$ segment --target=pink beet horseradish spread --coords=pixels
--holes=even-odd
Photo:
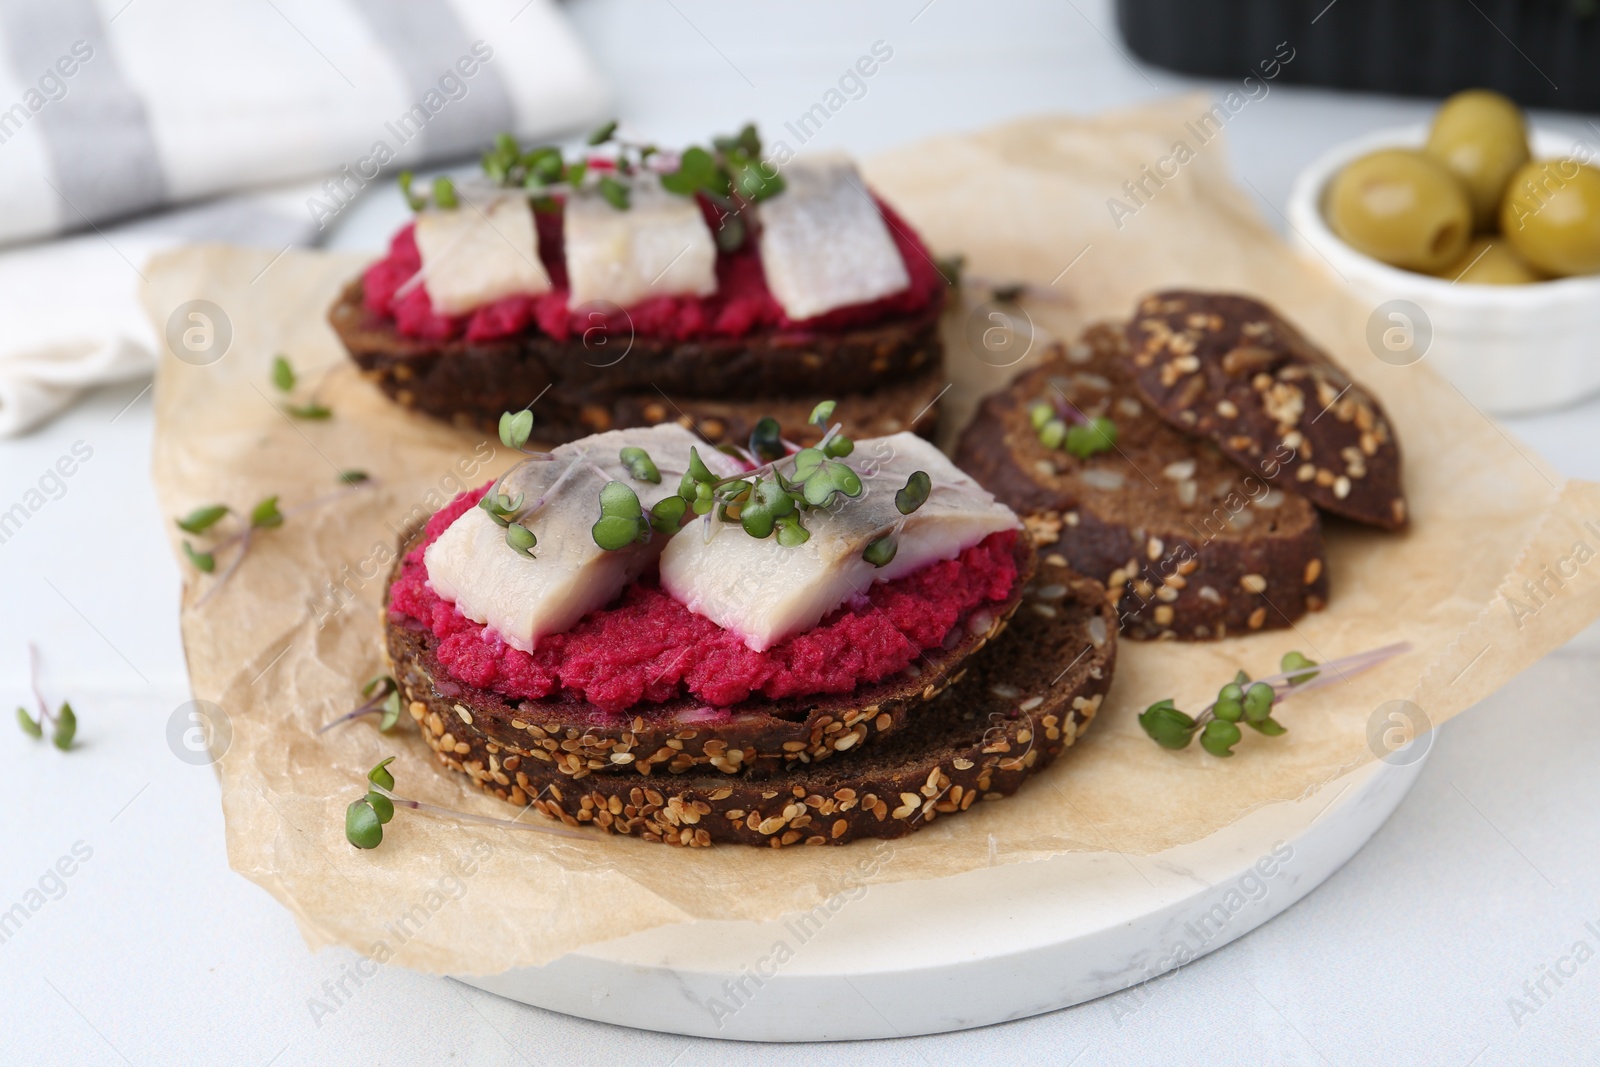
[[[423,552],[459,517],[478,504],[488,486],[459,495],[431,518],[419,543],[408,553],[390,590],[389,611],[396,623],[427,628],[437,640],[437,660],[455,681],[512,698],[574,700],[614,714],[688,695],[712,707],[729,707],[752,697],[778,698],[849,692],[905,669],[925,650],[937,648],[971,615],[1008,598],[1017,580],[1014,529],[993,533],[951,559],[938,561],[890,581],[880,583],[827,615],[819,624],[759,652],[749,648],[742,637],[693,612],[663,590],[653,572],[629,584],[615,601],[584,616],[568,631],[543,637],[531,653],[511,647],[491,627],[472,621],[430,587]]]

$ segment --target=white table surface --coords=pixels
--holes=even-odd
[[[0,949],[0,1064],[806,1063],[1264,1063],[1590,1063],[1600,1039],[1600,933],[1600,849],[1597,690],[1600,636],[1591,631],[1443,730],[1415,791],[1366,849],[1323,887],[1272,923],[1148,989],[981,1031],[867,1045],[738,1046],[606,1026],[523,1007],[449,981],[388,968],[318,1026],[306,1003],[355,956],[342,950],[309,953],[286,910],[227,866],[214,775],[173,758],[164,735],[169,714],[189,695],[175,614],[180,580],[149,484],[150,401],[137,384],[105,390],[42,431],[0,445],[0,510],[12,504],[78,441],[94,450],[64,490],[0,547],[0,699],[27,702],[26,642],[43,648],[45,692],[78,707],[82,746],[65,756],[0,726],[0,912],[21,900],[74,844],[93,853]],[[821,142],[862,153],[929,134],[1047,110],[1091,112],[1178,90],[1222,88],[1136,67],[1120,53],[1106,0],[1002,4],[952,0],[762,6],[694,0],[578,0],[569,9],[617,87],[617,114],[667,144],[757,118],[769,130],[802,113],[877,39],[891,44],[895,56],[825,128]],[[1229,124],[1233,164],[1277,213],[1296,171],[1326,146],[1367,129],[1426,118],[1425,102],[1277,87]],[[1600,400],[1514,423],[1512,429],[1569,475],[1600,479]],[[397,198],[385,190],[351,212],[333,245],[376,250],[401,216]],[[1586,953],[1537,1003],[1524,991],[1582,942]],[[1578,133],[1587,117],[1549,115],[1540,120]]]

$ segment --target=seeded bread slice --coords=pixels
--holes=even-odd
[[[430,691],[396,664],[397,675],[428,743],[446,766],[468,775],[482,789],[521,807],[530,806],[571,826],[596,825],[609,832],[687,846],[739,843],[777,848],[797,844],[844,844],[859,838],[895,838],[914,832],[941,816],[966,811],[977,799],[992,800],[1011,794],[1081,736],[1100,707],[1113,675],[1117,625],[1099,584],[1058,567],[1047,567],[1042,579],[1064,587],[1060,596],[1020,611],[1008,635],[972,657],[969,681],[938,696],[909,726],[882,745],[766,779],[692,773],[654,776],[578,771],[512,754],[467,724],[451,731],[451,744],[427,726]]]
[[[755,697],[729,709],[710,709],[692,696],[640,707],[637,713],[614,715],[578,699],[521,700],[470,687],[452,679],[435,654],[439,639],[414,620],[385,612],[388,655],[409,690],[421,694],[412,710],[446,749],[458,742],[464,726],[508,752],[571,774],[608,770],[646,776],[678,774],[695,769],[764,778],[802,764],[822,762],[837,753],[872,746],[925,715],[926,703],[963,678],[968,660],[1002,632],[1018,607],[1034,571],[1036,553],[1024,535],[1016,542],[1017,579],[1006,601],[983,603],[960,620],[943,647],[926,651],[903,672],[847,693],[773,700]],[[399,559],[403,561],[417,541],[403,545]]]
[[[1129,637],[1200,640],[1282,626],[1325,604],[1328,586],[1318,512],[1302,498],[1279,488],[1290,472],[1277,460],[1243,470],[1210,443],[1184,435],[1163,422],[1136,394],[1120,328],[1102,324],[986,400],[960,439],[955,462],[1022,516],[1043,552],[1056,551],[1073,569],[1105,582]],[[1029,418],[1030,409],[1039,402],[1064,402],[1089,417],[1109,416],[1118,428],[1116,448],[1082,459],[1043,444]]]
[[[1403,528],[1407,516],[1398,443],[1388,419],[1375,398],[1268,306],[1244,296],[1171,290],[1143,298],[1126,331],[1136,379],[1143,395],[1172,425],[1209,438],[1238,462],[1250,468],[1288,448],[1294,455],[1289,486],[1329,512],[1389,530]]]
[[[399,334],[392,323],[365,310],[360,279],[350,283],[329,312],[329,322],[364,375],[401,406],[455,424],[493,430],[502,411],[520,409],[538,396],[542,433],[564,435],[555,443],[622,426],[651,424],[639,412],[652,402],[677,403],[690,412],[707,400],[753,410],[752,422],[781,398],[803,397],[824,389],[828,397],[891,392],[915,381],[928,396],[896,415],[908,422],[944,384],[941,380],[926,389],[941,365],[943,350],[938,328],[942,299],[919,311],[869,326],[832,332],[812,331],[766,332],[744,337],[679,341],[652,337],[606,336],[603,346],[576,336],[563,342],[536,331],[490,341],[416,339]],[[852,430],[863,437],[868,426],[853,415]],[[675,410],[652,421],[678,416]]]

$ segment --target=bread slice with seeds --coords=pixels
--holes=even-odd
[[[519,806],[530,806],[571,826],[595,825],[610,832],[688,847],[738,843],[778,848],[798,844],[844,844],[860,838],[895,838],[914,832],[939,818],[1015,792],[1028,777],[1044,768],[1087,729],[1111,684],[1116,654],[1116,620],[1098,583],[1074,574],[1060,563],[1045,566],[1031,601],[1017,615],[1008,635],[972,656],[968,680],[941,693],[886,743],[766,778],[688,772],[640,777],[636,774],[571,769],[508,750],[455,715],[449,697],[402,661],[394,669],[425,739],[446,766],[468,775],[480,788]],[[453,719],[444,734],[429,725],[433,715]]]
[[[1293,454],[1289,486],[1328,512],[1393,531],[1406,525],[1407,511],[1401,480],[1401,456],[1395,433],[1377,400],[1279,315],[1257,300],[1230,294],[1170,291],[1143,298],[1127,328],[1128,345],[1140,393],[1174,426],[1210,438],[1230,457],[1250,468],[1287,450]]]
[[[955,462],[1021,515],[1044,553],[1057,552],[1073,569],[1105,582],[1127,634],[1134,637],[1200,640],[1280,627],[1325,604],[1328,580],[1320,522],[1315,508],[1281,487],[1292,473],[1280,456],[1243,469],[1210,444],[1168,426],[1136,393],[1120,327],[1102,324],[986,400],[960,439]],[[1029,414],[1039,402],[1114,421],[1117,446],[1084,459],[1043,444]]]
[[[961,618],[943,647],[926,651],[906,670],[846,694],[824,694],[775,700],[756,696],[728,709],[714,709],[688,695],[621,714],[609,714],[579,699],[517,700],[455,681],[437,658],[438,638],[419,621],[386,611],[386,646],[397,677],[419,696],[425,728],[447,745],[467,727],[507,752],[569,774],[608,770],[639,776],[678,774],[692,770],[765,777],[799,765],[819,763],[852,748],[869,748],[919,719],[930,700],[962,679],[969,659],[1004,631],[1034,573],[1036,553],[1028,537],[1018,536],[1013,550],[1018,576],[1006,601],[985,601]],[[421,534],[403,547],[393,573],[398,574]]]

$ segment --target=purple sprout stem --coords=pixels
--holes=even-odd
[[[377,693],[356,709],[325,724],[317,730],[318,736],[341,724],[378,711],[384,702],[396,689],[381,685]]]
[[[1255,680],[1243,686],[1247,690],[1253,684],[1269,684],[1275,691],[1274,703],[1287,697],[1338,682],[1348,681],[1351,676],[1376,666],[1394,657],[1413,650],[1410,642],[1400,642],[1315,665],[1279,673]],[[1297,685],[1290,683],[1290,679],[1305,674],[1314,674],[1313,678]],[[1211,712],[1215,705],[1215,701],[1203,708],[1196,720]]]

